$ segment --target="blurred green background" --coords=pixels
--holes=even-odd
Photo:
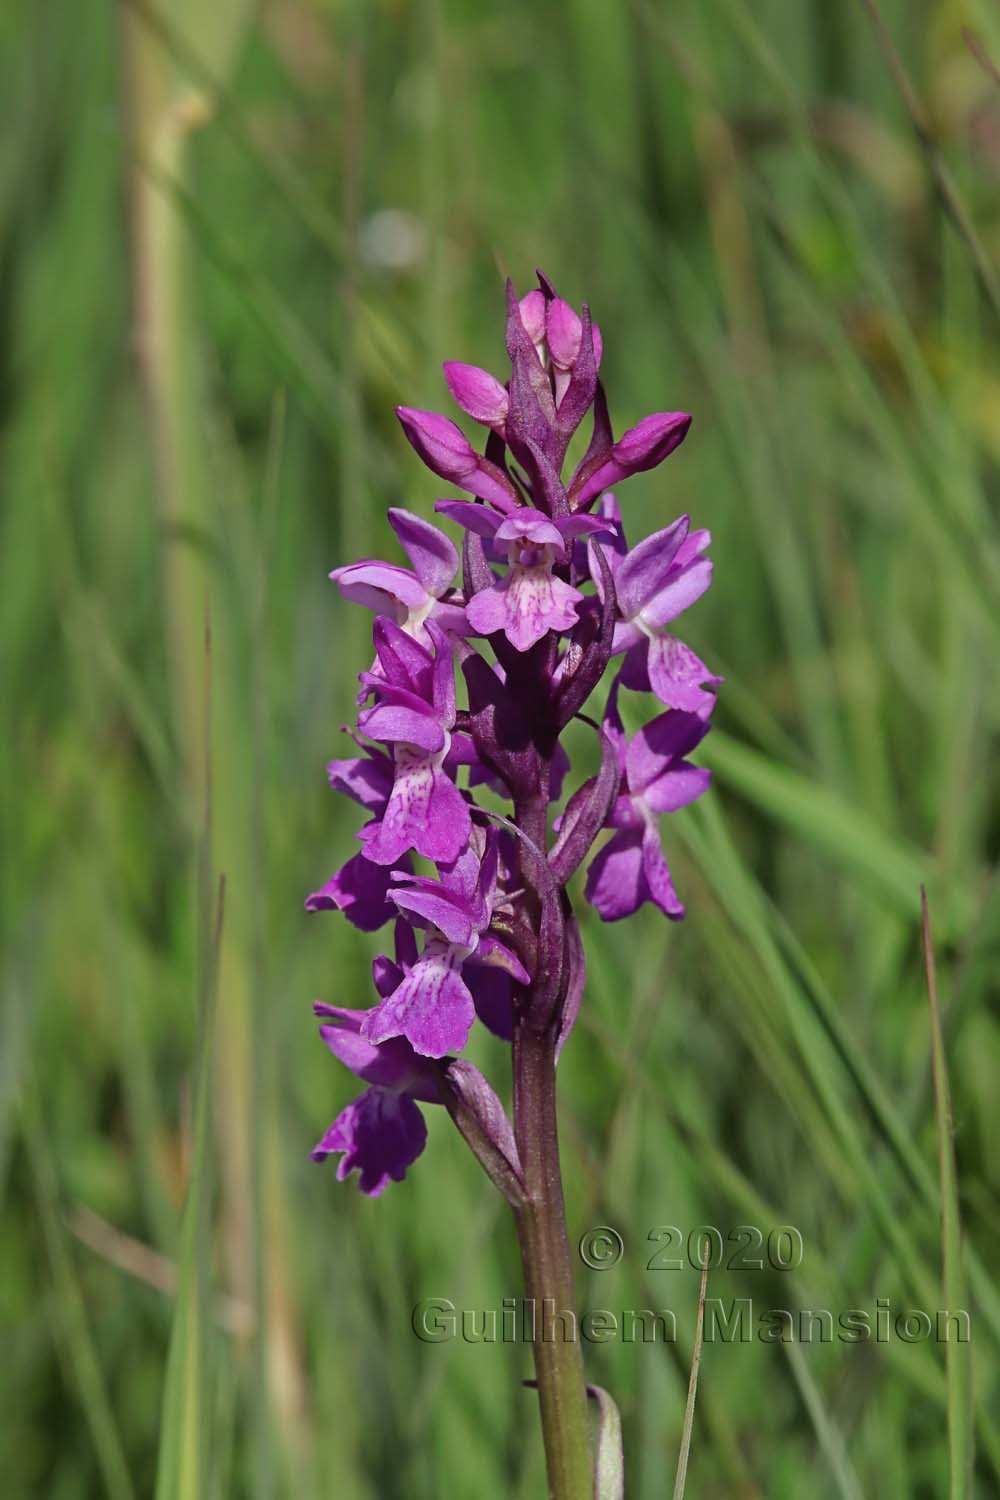
[[[886,0],[882,19],[851,0],[477,0],[216,0],[214,5],[9,0],[0,19],[0,69],[8,123],[0,142],[0,661],[2,668],[3,1009],[0,1054],[0,1491],[5,1499],[540,1496],[545,1485],[528,1350],[503,1344],[419,1343],[409,1325],[419,1298],[492,1308],[520,1287],[512,1224],[441,1111],[407,1182],[370,1203],[307,1152],[356,1087],[317,1041],[310,1000],[367,1005],[373,939],[301,905],[350,847],[358,819],[328,795],[323,765],[342,748],[370,620],[342,604],[326,573],[359,555],[395,555],[383,511],[402,502],[427,515],[441,487],[407,449],[393,404],[446,409],[439,362],[459,358],[502,371],[502,274],[528,289],[537,264],[600,321],[615,431],[660,407],[694,412],[692,436],[667,466],[621,491],[633,537],[684,512],[714,532],[715,586],[685,622],[685,637],[727,679],[704,758],[717,772],[713,795],[667,823],[666,845],[690,918],[674,928],[649,909],[620,929],[584,917],[591,971],[584,1016],[560,1072],[571,1237],[606,1222],[624,1237],[621,1265],[578,1275],[581,1308],[674,1308],[678,1344],[589,1347],[587,1368],[623,1408],[630,1500],[671,1493],[694,1330],[697,1274],[648,1268],[655,1226],[797,1226],[805,1248],[798,1271],[714,1271],[708,1295],[792,1308],[969,1307],[974,1339],[951,1362],[936,1342],[706,1346],[687,1493],[700,1498],[1000,1495],[1000,1253],[998,769],[1000,314],[1000,12],[991,0]],[[941,1269],[955,1202],[939,1192],[930,1023],[919,938],[919,885],[930,891],[955,1120],[965,1261]],[[472,1055],[502,1081],[504,1051],[480,1036]],[[975,1484],[960,1482],[974,1436]]]

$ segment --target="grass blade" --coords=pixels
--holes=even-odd
[[[706,1240],[703,1255],[694,1343],[680,1447],[673,1496],[673,1500],[683,1500],[685,1490],[703,1342],[704,1317],[709,1263],[711,1258],[711,1248]]]
[[[921,889],[923,953],[926,971],[930,1017],[941,1202],[942,1278],[946,1308],[958,1310],[966,1305],[957,1174],[954,1147],[954,1124],[947,1064],[941,1022],[934,951],[926,890]],[[966,1500],[971,1492],[973,1457],[972,1411],[973,1402],[971,1341],[963,1343],[948,1336],[945,1355],[947,1390],[949,1472],[949,1500]]]

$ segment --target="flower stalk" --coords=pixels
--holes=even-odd
[[[441,1104],[515,1215],[527,1298],[536,1311],[532,1340],[550,1497],[583,1500],[596,1494],[588,1393],[601,1413],[599,1445],[613,1488],[597,1487],[598,1500],[621,1495],[620,1435],[611,1398],[586,1384],[576,1319],[558,1142],[555,1066],[577,1018],[585,983],[585,955],[569,886],[588,859],[584,896],[603,921],[620,921],[648,901],[673,921],[684,915],[660,842],[660,819],[704,793],[710,775],[686,759],[707,733],[719,680],[668,627],[710,584],[709,536],[681,517],[629,550],[615,497],[606,488],[661,463],[685,439],[691,419],[683,412],[654,413],[615,440],[599,375],[602,341],[586,307],[579,316],[540,273],[539,288],[519,300],[508,284],[508,381],[460,361],[445,364],[446,383],[460,410],[489,431],[481,452],[451,419],[408,406],[397,411],[405,436],[429,469],[473,498],[442,498],[435,510],[463,532],[462,549],[426,519],[396,508],[388,518],[411,567],[369,559],[331,574],[345,598],[374,610],[374,662],[359,674],[356,756],[329,762],[329,783],[367,810],[358,852],[306,900],[307,910],[337,910],[364,932],[394,923],[393,957],[382,953],[372,965],[378,1004],[360,1011],[318,1002],[323,1041],[368,1088],[339,1114],[312,1153],[316,1160],[339,1155],[338,1177],[358,1171],[361,1190],[375,1197],[404,1176],[427,1142],[421,1105]],[[462,1053],[479,1023],[512,1046],[512,1119],[489,1081]],[[563,798],[571,763],[561,736],[576,717],[597,730],[600,766]],[[619,709],[621,691],[659,700],[645,726],[629,737]],[[570,477],[562,473],[571,440],[589,411],[593,425],[589,446]],[[582,712],[618,657],[600,723]],[[482,786],[512,802],[512,818],[497,814],[477,800]],[[435,876],[415,873],[415,855],[437,867]]]
[[[537,1033],[525,1020],[516,1024],[513,1041],[514,1125],[525,1180],[525,1202],[515,1212],[526,1295],[551,1327],[535,1328],[533,1353],[551,1500],[589,1500],[593,1493],[593,1459],[582,1352],[575,1334],[575,1300],[560,1167],[556,1111],[555,1039],[551,1033]]]

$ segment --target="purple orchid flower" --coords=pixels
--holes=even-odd
[[[682,516],[670,526],[647,537],[631,551],[627,550],[619,510],[613,495],[604,495],[599,512],[607,525],[614,528],[614,542],[609,546],[602,540],[590,540],[589,547],[602,546],[614,580],[619,619],[614,632],[613,654],[626,653],[621,678],[623,685],[635,691],[652,691],[668,707],[706,716],[711,713],[715,699],[711,690],[724,680],[713,674],[689,647],[663,628],[708,590],[712,575],[712,562],[703,555],[712,540],[708,530],[690,531],[688,516]],[[592,558],[591,571],[599,596],[603,593],[600,570]]]
[[[375,621],[374,633],[380,673],[361,673],[362,685],[375,693],[377,702],[359,715],[359,729],[370,739],[393,746],[393,783],[385,808],[360,832],[366,858],[380,865],[393,866],[410,849],[437,863],[452,863],[467,845],[472,825],[468,805],[445,768],[456,718],[453,658],[447,637],[433,619],[427,619],[425,628],[434,646],[434,655],[387,617]]]
[[[425,1147],[427,1132],[419,1103],[445,1105],[488,1169],[500,1170],[516,1182],[521,1172],[516,1145],[504,1108],[482,1073],[466,1060],[450,1059],[443,1065],[419,1056],[401,1036],[375,1046],[360,1035],[367,1012],[315,1002],[314,1013],[335,1023],[321,1026],[320,1035],[335,1057],[370,1086],[340,1112],[311,1154],[314,1161],[323,1161],[331,1154],[342,1153],[336,1174],[341,1181],[358,1169],[360,1190],[373,1198],[379,1196],[391,1180],[399,1182]],[[381,994],[385,994],[399,979],[375,963],[375,980]]]
[[[628,741],[617,709],[617,682],[612,690],[603,728],[615,744],[622,780],[607,822],[617,831],[589,864],[585,894],[605,921],[617,921],[632,914],[648,900],[674,921],[684,916],[684,907],[677,896],[662,848],[658,828],[658,817],[692,803],[709,788],[711,772],[684,759],[703,740],[710,726],[706,720],[695,714],[672,710],[658,716]]]
[[[402,1181],[407,1169],[423,1151],[428,1131],[416,1101],[440,1103],[441,1095],[434,1067],[421,1057],[400,1037],[376,1047],[361,1036],[362,1024],[369,1012],[342,1008],[316,1002],[314,1012],[339,1024],[321,1026],[320,1035],[335,1057],[370,1086],[341,1111],[311,1153],[313,1161],[321,1161],[334,1153],[343,1153],[336,1172],[340,1181],[358,1169],[360,1190],[373,1198],[379,1196],[390,1181]]]
[[[376,931],[395,915],[395,907],[388,901],[388,891],[394,868],[406,871],[410,868],[408,856],[404,856],[393,866],[374,864],[362,851],[351,858],[316,891],[306,898],[306,911],[339,910],[362,931]],[[383,816],[393,789],[394,767],[392,759],[381,750],[359,741],[361,756],[329,761],[327,775],[331,788],[348,796],[377,818]]]
[[[580,354],[583,332],[583,321],[570,305],[558,296],[547,298],[541,290],[527,293],[518,304],[522,323],[535,348],[540,364],[552,370],[555,408],[559,408],[569,386],[572,374]],[[602,352],[601,331],[594,325],[592,331],[595,366],[600,367]]]
[[[400,879],[390,896],[403,915],[428,929],[423,948],[379,1006],[367,1014],[361,1034],[374,1044],[402,1035],[420,1056],[437,1058],[463,1049],[477,1012],[476,997],[470,985],[484,969],[496,969],[518,983],[527,983],[530,977],[515,953],[489,929],[497,896],[497,840],[493,832],[481,842],[481,859],[474,848],[438,880],[422,877]],[[495,1003],[497,996],[492,990],[483,997],[488,1007]],[[389,973],[387,959],[382,971]]]
[[[391,866],[376,864],[362,851],[351,858],[318,889],[306,898],[306,911],[339,910],[360,930],[374,932],[398,914],[388,895],[394,874],[411,872],[411,858],[405,853]],[[395,775],[394,761],[388,754],[356,737],[362,756],[329,761],[326,771],[331,788],[352,798],[378,820],[383,817],[393,790]],[[468,767],[470,787],[489,785],[501,796],[506,789],[481,762],[469,734],[453,732],[442,769],[452,779],[461,766]],[[570,762],[561,750],[553,765],[551,798],[557,801]]]
[[[367,1012],[318,1006],[325,1043],[368,1087],[338,1115],[313,1155],[340,1154],[339,1177],[358,1171],[361,1190],[373,1196],[403,1177],[427,1140],[421,1105],[439,1102],[518,1218],[527,1286],[558,1291],[571,1281],[556,1140],[555,1067],[584,999],[586,962],[572,897],[574,873],[588,865],[584,894],[605,921],[618,921],[649,901],[673,920],[684,915],[660,842],[659,819],[703,794],[711,777],[687,758],[708,732],[718,679],[669,628],[710,585],[709,532],[691,529],[686,515],[629,549],[610,487],[661,462],[684,440],[692,419],[684,412],[654,412],[616,440],[600,371],[603,341],[585,302],[577,313],[541,272],[538,288],[520,299],[507,284],[504,335],[510,378],[459,361],[444,364],[445,383],[461,411],[484,429],[481,453],[447,417],[404,406],[397,410],[406,438],[425,464],[472,499],[439,501],[436,509],[465,532],[461,550],[438,528],[399,508],[388,515],[410,567],[369,559],[331,574],[344,597],[374,609],[375,662],[359,676],[358,756],[330,764],[330,783],[366,809],[360,851],[307,900],[309,909],[337,908],[368,931],[395,917],[395,956],[380,955],[372,965],[378,1000]],[[545,1424],[549,1476],[572,1473],[572,1493],[589,1493],[585,1377],[572,1364],[535,1357],[542,1406],[571,1414],[559,1432]],[[460,1056],[477,1018],[513,1047],[513,1121],[481,1073]],[[562,736],[580,719],[598,731],[599,765],[577,783],[554,822],[551,803],[572,771]],[[620,687],[653,692],[666,708],[629,739],[618,712]],[[584,710],[617,656],[620,664],[601,727]],[[588,413],[593,426],[583,456],[567,479],[567,456]],[[506,799],[510,818],[490,810],[492,794]],[[415,855],[435,865],[437,874],[413,871]]]
[[[434,473],[505,512],[513,511],[523,501],[514,484],[498,466],[477,453],[457,425],[441,415],[400,406],[397,415],[408,439],[420,458]]]
[[[683,412],[654,413],[642,419],[635,427],[628,429],[597,464],[583,462],[569,485],[570,504],[577,510],[587,507],[601,492],[633,475],[656,467],[677,448],[686,436],[691,424],[691,416]]]
[[[504,578],[471,596],[465,608],[470,630],[486,636],[501,630],[517,651],[526,652],[551,630],[561,634],[574,628],[584,595],[553,572],[555,564],[568,561],[567,542],[582,535],[606,529],[599,519],[584,515],[566,516],[553,519],[526,506],[504,519],[483,507],[464,502],[440,501],[435,508],[466,528],[490,539],[495,546],[504,546],[510,567]]]
[[[491,428],[503,437],[505,424],[509,409],[509,397],[506,388],[490,373],[478,367],[450,360],[443,365],[446,383],[451,394],[457,405],[476,421]]]
[[[336,569],[329,575],[346,599],[367,606],[377,614],[391,616],[401,628],[429,647],[430,641],[424,627],[425,621],[431,617],[446,631],[460,635],[466,628],[461,596],[452,588],[459,569],[459,556],[450,538],[432,524],[401,508],[390,508],[387,517],[412,565],[412,570],[376,560],[368,560]]]

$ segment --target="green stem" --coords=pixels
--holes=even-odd
[[[547,1468],[550,1500],[591,1500],[593,1493],[593,1457],[582,1354],[579,1342],[559,1154],[555,1083],[555,1023],[540,1033],[526,1020],[530,1007],[525,1005],[516,1021],[513,1045],[514,1127],[525,1188],[525,1202],[515,1212],[527,1298],[534,1308],[533,1350]],[[515,811],[518,823],[539,849],[544,848],[546,833],[547,780],[538,798]],[[529,880],[531,859],[524,861]]]
[[[514,1036],[515,1130],[526,1189],[526,1203],[515,1212],[527,1298],[533,1303],[535,1318],[533,1349],[546,1459],[550,1500],[591,1500],[593,1489],[593,1460],[582,1355],[577,1335],[573,1279],[566,1228],[556,1120],[554,1036],[536,1034],[520,1023]]]

